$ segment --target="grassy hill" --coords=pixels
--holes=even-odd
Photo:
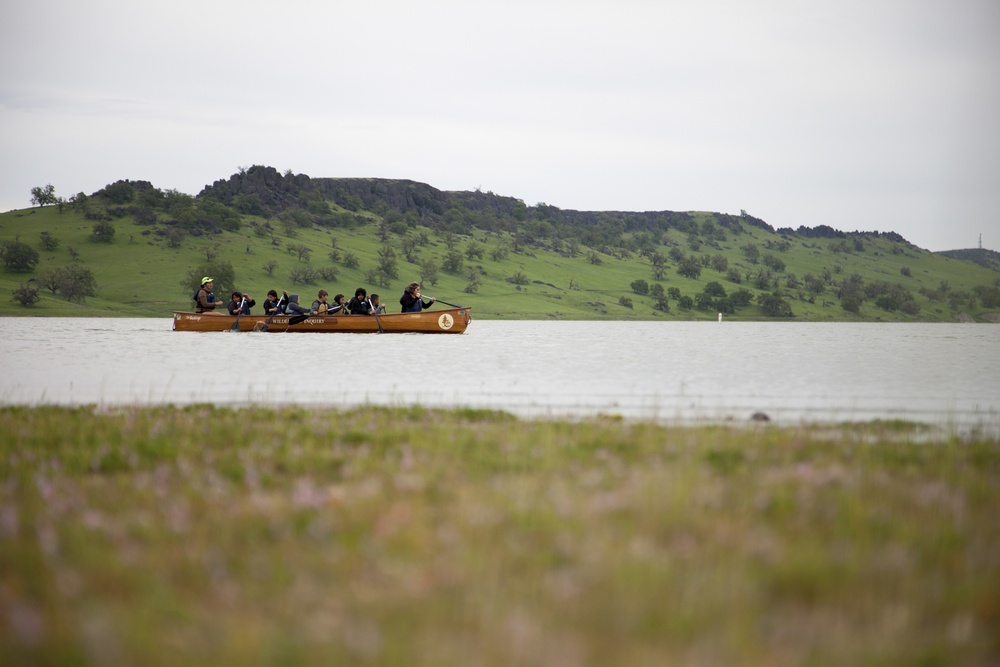
[[[167,316],[172,309],[190,310],[193,282],[204,273],[218,273],[217,297],[239,288],[261,301],[269,288],[299,293],[308,304],[320,287],[350,296],[359,285],[381,294],[392,312],[406,283],[422,279],[425,294],[473,307],[476,318],[573,319],[715,320],[722,309],[727,319],[789,319],[811,321],[996,321],[1000,305],[1000,273],[989,267],[919,249],[893,233],[774,229],[757,218],[705,212],[601,213],[566,211],[487,193],[448,193],[423,184],[372,179],[315,179],[255,166],[205,188],[197,197],[157,189],[148,183],[121,181],[89,196],[81,194],[64,203],[0,214],[0,243],[8,250],[18,243],[37,251],[37,262],[26,271],[0,269],[0,316]],[[71,266],[87,269],[97,286],[83,297],[42,287],[53,272]],[[25,308],[10,296],[20,287],[39,287],[39,302]],[[113,238],[95,241],[96,227]]]

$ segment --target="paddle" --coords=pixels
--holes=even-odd
[[[289,318],[289,325],[297,324],[313,316],[325,316],[332,315],[338,312],[346,310],[344,306],[337,305],[336,310],[329,310],[322,313],[318,313],[317,315],[307,314],[297,315]]]
[[[261,331],[266,332],[268,331],[270,323],[275,314],[279,313],[280,311],[281,304],[285,297],[284,298],[284,294],[277,302],[275,308],[275,312],[270,315],[265,322],[261,328]]]
[[[246,301],[244,296],[240,304],[239,310],[237,314],[236,319],[230,329],[230,331],[239,331],[239,320],[242,313],[242,308]]]
[[[435,301],[438,302],[448,305],[455,308],[463,308],[463,306],[458,305],[447,302],[440,299],[435,298]],[[424,296],[424,298],[429,298],[427,299],[434,298],[435,297]]]
[[[378,328],[378,333],[382,334],[384,331],[381,324],[378,316],[378,312],[379,308],[374,307],[369,298],[368,304],[370,308],[372,308],[376,321]]]

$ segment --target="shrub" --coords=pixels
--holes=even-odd
[[[58,270],[59,293],[69,301],[80,302],[84,301],[86,296],[94,296],[96,292],[96,281],[91,270],[80,264],[70,264]]]
[[[713,281],[707,284],[703,289],[703,293],[708,296],[715,297],[726,297],[726,292],[723,286],[719,282]]]
[[[0,242],[0,259],[7,270],[15,272],[28,272],[33,270],[39,261],[39,256],[38,252],[28,245],[16,239],[12,241],[8,240]]]
[[[11,291],[13,295],[12,300],[24,307],[32,306],[40,300],[39,291],[37,287],[31,284],[26,285],[22,283],[19,287]]]
[[[678,265],[677,273],[682,276],[693,279],[697,279],[700,275],[701,271],[701,267],[697,259],[691,257],[687,257]]]
[[[60,242],[47,231],[42,231],[40,234],[40,247],[44,250],[54,250],[58,247]]]
[[[309,267],[297,267],[290,272],[289,277],[293,284],[315,284],[317,279],[317,274],[315,270]]]
[[[771,317],[792,317],[793,313],[790,304],[784,299],[780,293],[775,292],[773,293],[767,293],[759,295],[757,300],[764,315]]]
[[[116,232],[116,228],[111,222],[105,221],[100,221],[93,225],[91,238],[97,242],[112,243]]]

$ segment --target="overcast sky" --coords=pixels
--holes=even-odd
[[[894,231],[930,251],[978,246],[1000,249],[1000,0],[540,0],[492,2],[428,0],[169,0],[5,0],[0,9],[0,211],[30,207],[30,188],[51,183],[65,197],[127,178],[196,195],[203,186],[257,163],[318,177],[380,177],[418,180],[444,190],[475,190],[578,210],[705,210],[739,214],[741,208],[777,227],[830,225],[836,229]]]

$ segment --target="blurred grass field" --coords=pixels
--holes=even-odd
[[[0,664],[9,665],[849,665],[990,665],[1000,663],[1000,443],[993,437],[941,435],[907,423],[790,427],[756,426],[678,427],[605,418],[573,422],[521,420],[497,412],[370,408],[344,412],[297,408],[251,409],[187,408],[0,408]]]

